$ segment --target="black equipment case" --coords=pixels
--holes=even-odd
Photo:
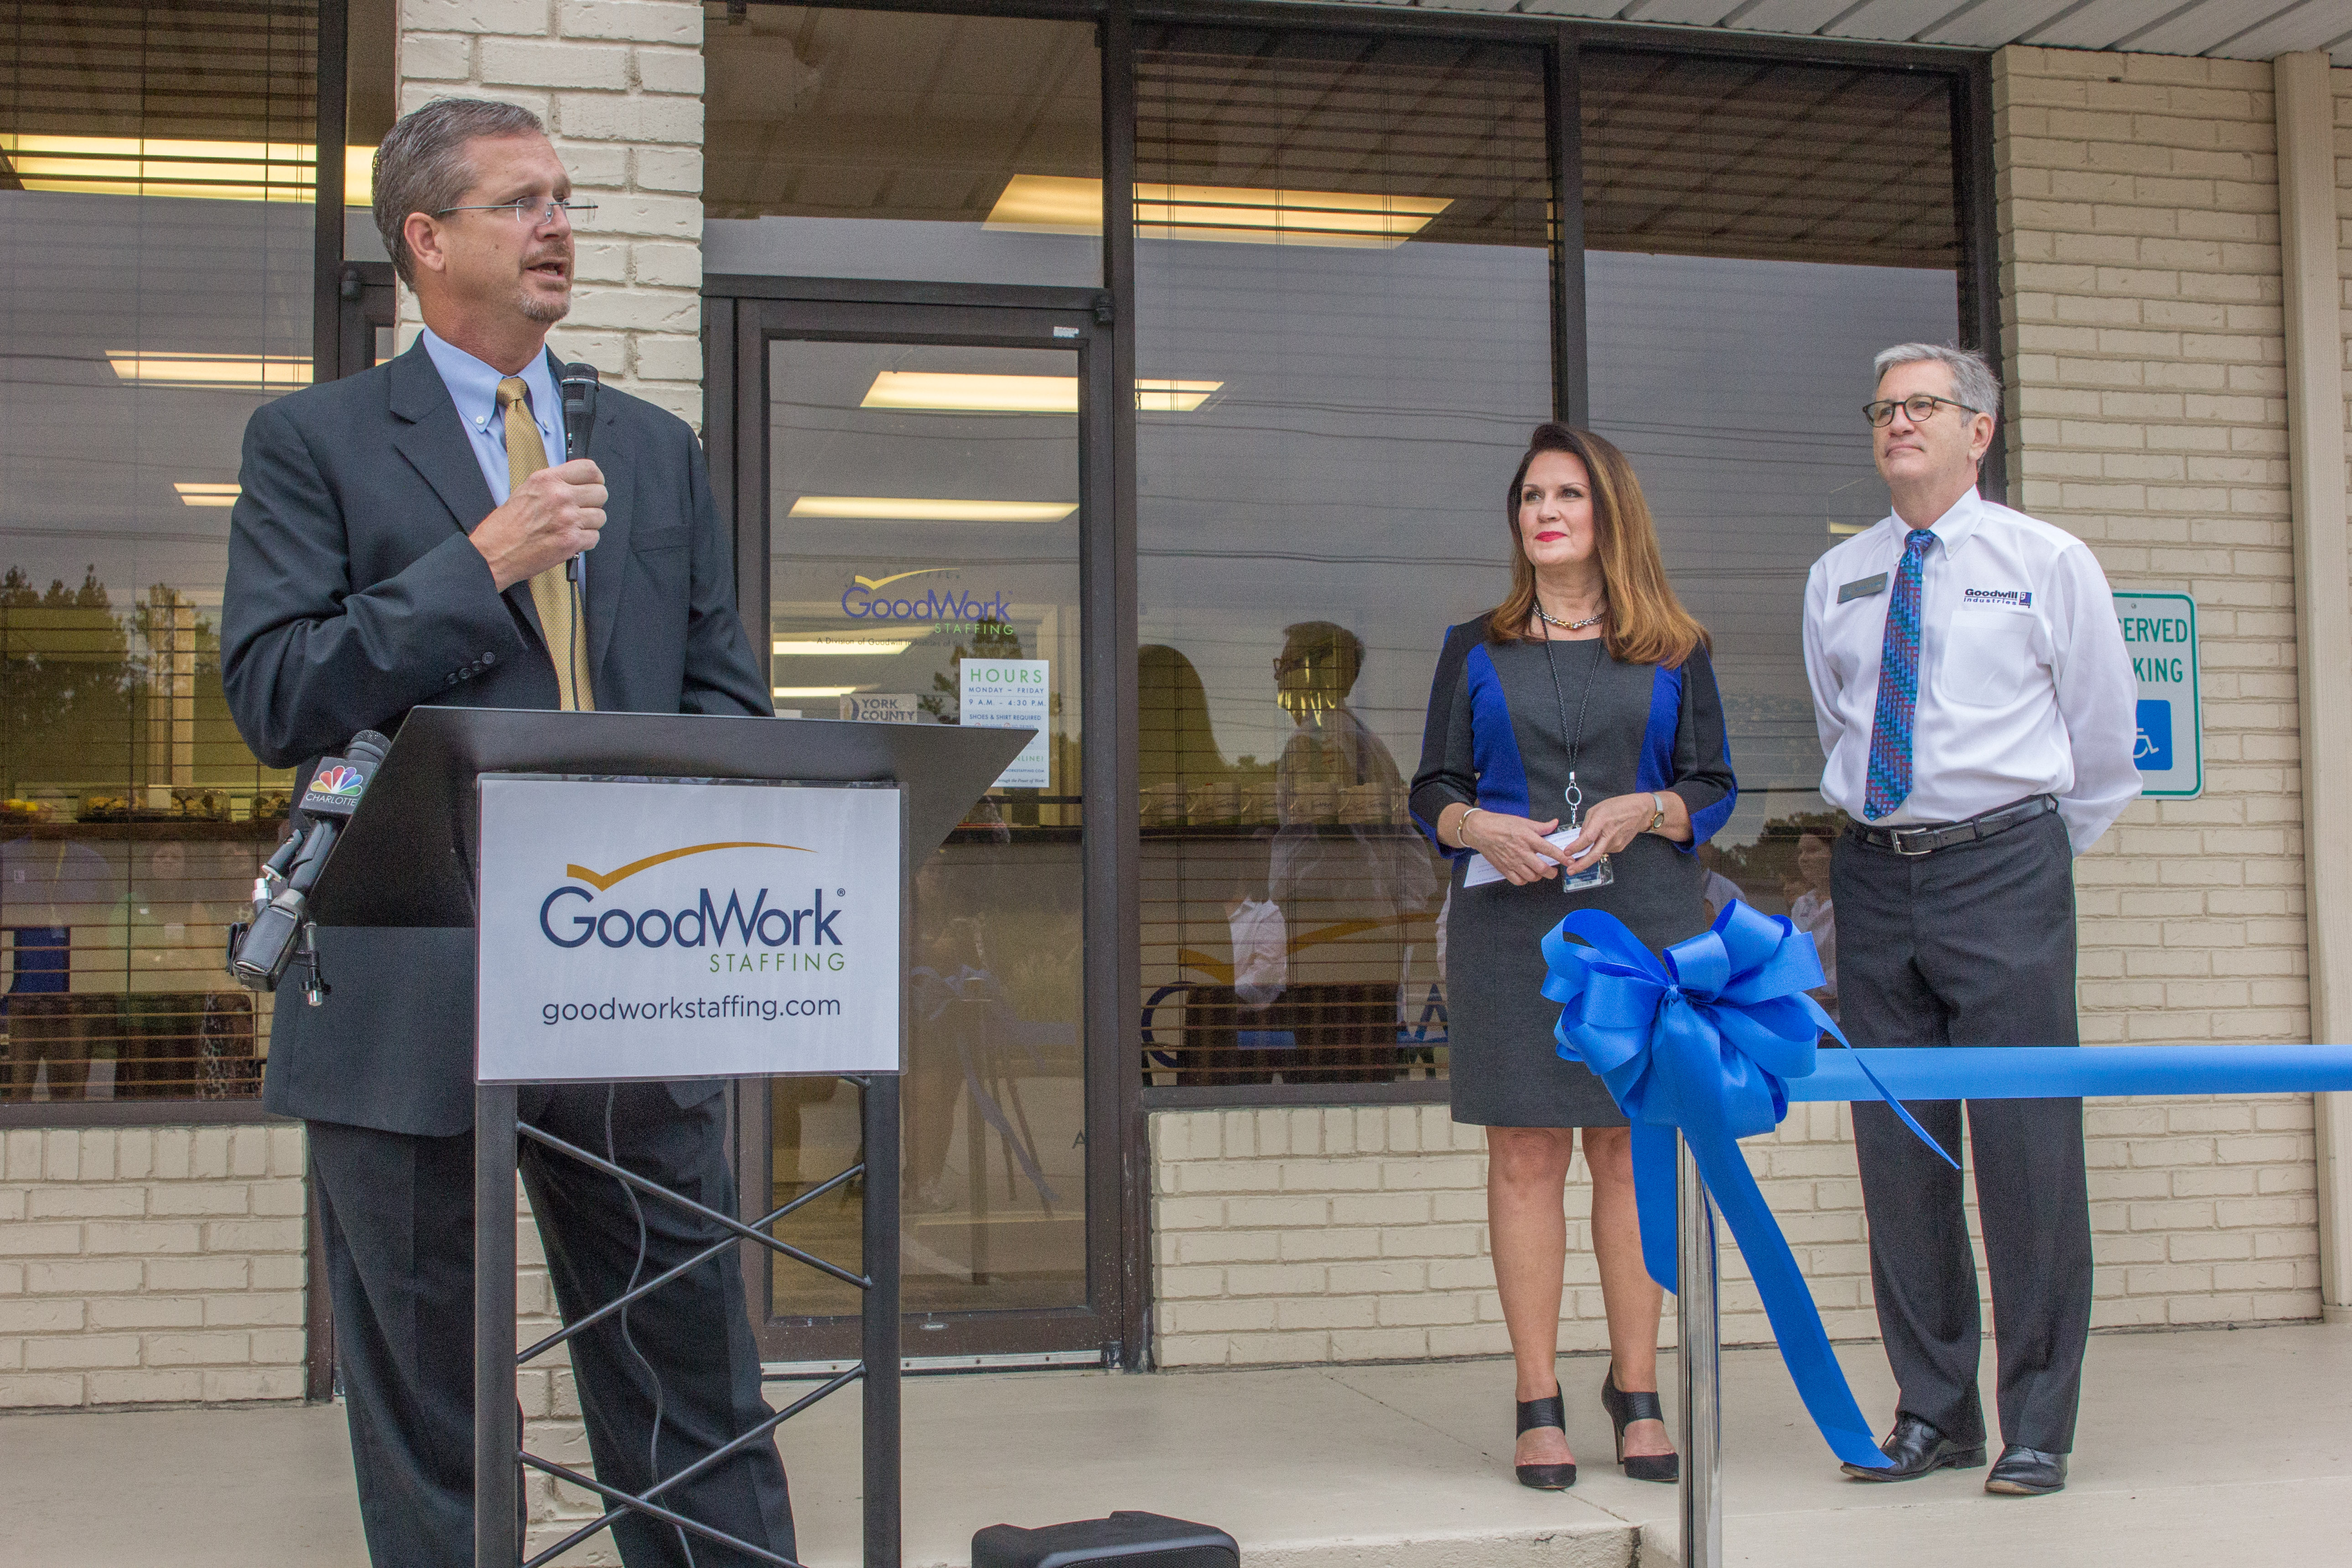
[[[1121,1510],[1103,1519],[1073,1521],[1028,1530],[1000,1523],[976,1531],[971,1542],[971,1568],[1092,1568],[1097,1564],[1127,1568],[1239,1568],[1238,1545],[1231,1535],[1216,1528],[1145,1512]]]

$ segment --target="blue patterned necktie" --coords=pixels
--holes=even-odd
[[[1888,605],[1874,718],[1864,814],[1868,820],[1883,819],[1903,803],[1912,790],[1913,726],[1917,697],[1922,574],[1926,551],[1935,536],[1929,529],[1911,529]]]

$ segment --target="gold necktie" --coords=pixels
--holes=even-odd
[[[594,705],[589,676],[584,619],[562,563],[558,563],[530,578],[530,592],[547,641],[559,688],[559,706],[562,710],[593,710]],[[500,382],[496,395],[503,415],[511,496],[530,475],[549,466],[540,431],[530,413],[526,384],[520,377],[507,377]]]

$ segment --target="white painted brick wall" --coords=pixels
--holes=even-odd
[[[304,1390],[304,1142],[299,1128],[285,1126],[12,1130],[0,1136],[0,1408],[300,1399]]]
[[[2207,789],[2198,801],[2138,802],[2078,868],[2084,1033],[2089,1041],[2228,1042],[2308,1040],[2293,586],[2273,110],[2267,63],[2011,47],[1995,57],[1996,133],[2013,503],[2085,539],[2116,586],[2189,591],[2200,606]],[[2255,1100],[2144,1101],[2094,1109],[2089,1146],[2101,1273],[2100,1323],[2239,1321],[2318,1315],[2316,1208],[2309,1102],[2293,1095]]]
[[[700,326],[703,13],[698,0],[402,0],[399,62],[403,110],[443,96],[479,96],[525,105],[544,118],[580,195],[597,203],[597,213],[577,234],[574,306],[551,340],[558,354],[595,363],[606,380],[675,413],[699,429],[702,413]],[[401,342],[404,347],[421,324],[413,296],[403,290]]]
[[[2336,108],[2335,132],[2336,182],[2340,224],[2339,274],[2343,280],[2342,304],[2345,326],[2345,356],[2347,435],[2352,435],[2352,68],[2335,68],[2330,73]],[[2347,443],[2347,496],[2352,499],[2352,442]]]

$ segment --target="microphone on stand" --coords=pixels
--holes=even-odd
[[[588,457],[600,384],[599,374],[593,365],[583,362],[564,365],[560,389],[562,402],[567,460]],[[582,555],[577,553],[566,562],[565,574],[569,581],[576,584],[583,581],[583,566]]]
[[[308,916],[307,899],[345,822],[352,815],[392,742],[381,733],[364,730],[352,738],[343,756],[322,758],[289,823],[308,817],[308,830],[295,830],[269,859],[256,883],[251,920],[230,926],[228,972],[247,989],[275,991],[289,965],[299,959],[306,973],[302,988],[308,1005],[320,1005],[328,990],[318,964],[314,928]]]

